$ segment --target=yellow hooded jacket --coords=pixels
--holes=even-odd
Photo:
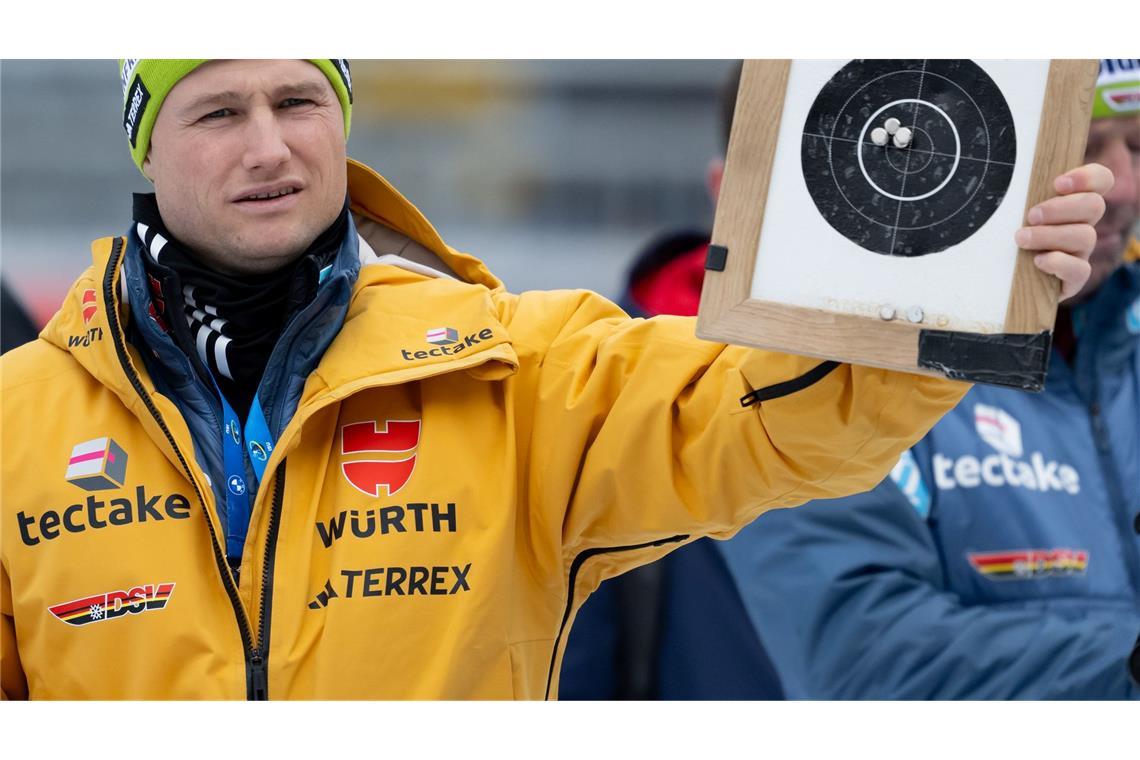
[[[844,364],[824,374],[817,360],[698,341],[691,318],[630,319],[605,299],[583,290],[509,294],[478,260],[449,248],[421,214],[376,173],[354,162],[349,169],[352,209],[377,258],[360,273],[343,327],[304,386],[302,399],[271,455],[253,510],[237,586],[224,560],[212,487],[195,460],[191,435],[172,401],[157,392],[123,326],[128,319],[119,288],[125,240],[111,237],[93,243],[94,260],[37,341],[8,354],[2,362],[2,687],[9,698],[540,698],[556,696],[560,657],[576,610],[601,580],[649,561],[702,534],[724,538],[767,509],[867,490],[964,394],[968,384]],[[455,278],[382,255],[393,237],[436,257]],[[738,400],[750,391],[796,380],[784,394],[745,409]]]

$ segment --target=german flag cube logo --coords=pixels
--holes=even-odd
[[[103,437],[78,444],[73,448],[66,473],[65,480],[88,491],[106,490],[121,487],[124,481],[127,462],[127,453],[117,443],[108,437]]]
[[[447,345],[455,343],[459,340],[458,332],[455,328],[442,327],[438,328],[429,329],[426,334],[426,342],[437,345]]]

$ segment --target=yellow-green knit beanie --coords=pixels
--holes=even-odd
[[[132,158],[141,171],[147,153],[154,124],[165,97],[180,80],[209,59],[123,59],[118,61],[124,101],[123,125],[128,137]],[[308,59],[327,77],[338,97],[343,111],[346,140],[349,134],[353,96],[348,59]]]

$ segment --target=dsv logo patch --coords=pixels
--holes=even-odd
[[[135,614],[164,608],[172,595],[175,583],[160,583],[137,586],[125,591],[114,591],[90,596],[49,607],[49,611],[58,619],[71,625],[80,626],[96,622],[101,622],[121,617],[128,614]]]
[[[342,461],[342,472],[347,481],[355,488],[368,496],[377,498],[382,495],[381,488],[388,497],[398,492],[407,484],[414,470],[421,427],[421,420],[386,420],[382,424],[377,421],[368,421],[344,425],[341,432],[341,457],[365,454],[384,454],[389,456],[381,458],[371,457]]]

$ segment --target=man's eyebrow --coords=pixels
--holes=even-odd
[[[185,105],[183,110],[188,111],[198,111],[206,107],[230,103],[237,101],[244,101],[246,97],[244,94],[234,91],[223,91],[206,94],[197,98]]]
[[[275,100],[286,96],[295,97],[299,96],[313,98],[329,94],[330,88],[326,88],[323,82],[306,81],[302,81],[281,86],[274,91]]]
[[[192,101],[183,107],[185,111],[195,112],[210,107],[245,102],[250,95],[237,91],[229,90],[206,94]],[[307,97],[314,98],[328,94],[322,83],[306,81],[281,85],[273,91],[273,100],[279,100],[285,97]]]

